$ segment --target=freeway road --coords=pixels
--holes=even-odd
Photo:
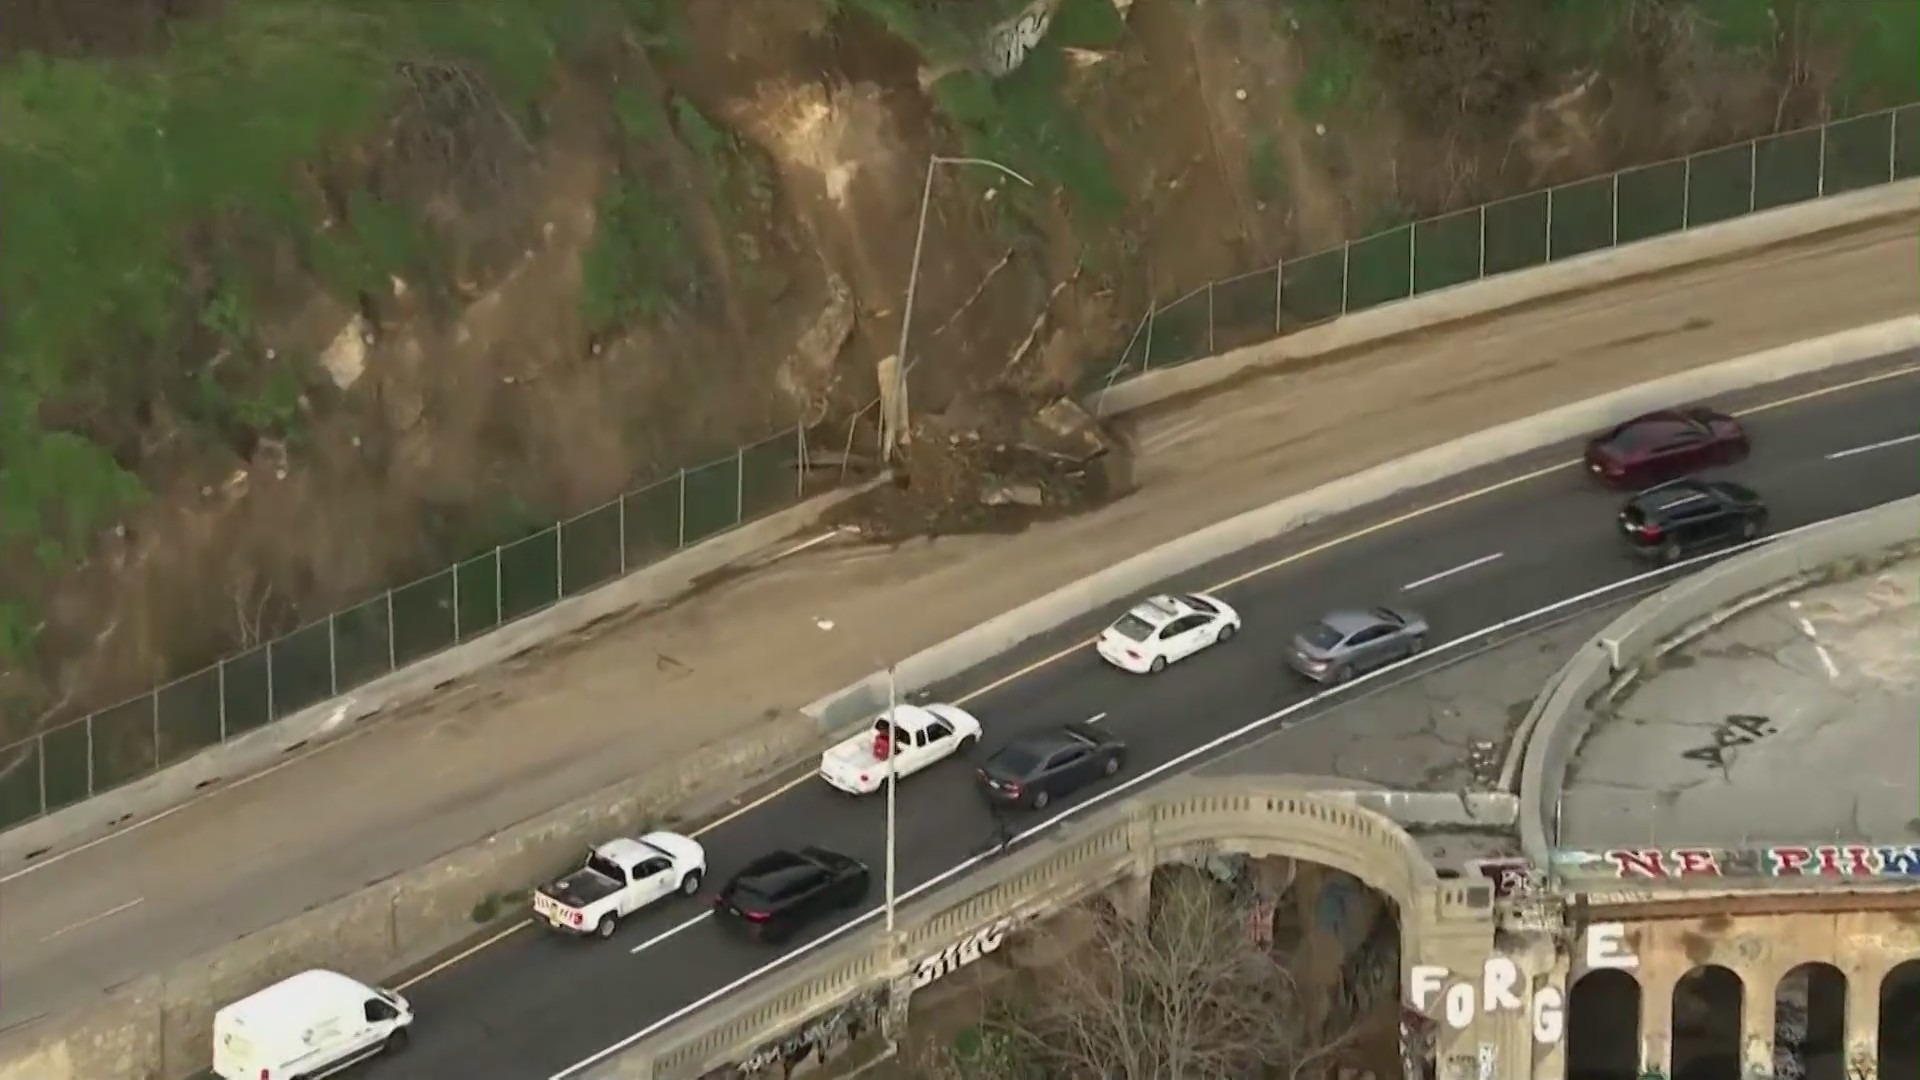
[[[1106,667],[1089,650],[1072,648],[1113,613],[1064,629],[933,692],[965,702],[984,722],[988,749],[1019,730],[1096,717],[1134,748],[1125,782],[1314,695],[1282,666],[1278,650],[1298,624],[1329,607],[1387,601],[1419,609],[1434,626],[1428,657],[1477,637],[1477,631],[1552,607],[1562,615],[1648,572],[1619,548],[1612,521],[1621,496],[1596,489],[1570,461],[1575,448],[1560,446],[1397,501],[1316,524],[1167,584],[1177,590],[1215,586],[1247,619],[1243,635],[1151,678],[1133,677]],[[670,902],[633,920],[609,943],[568,940],[522,928],[405,985],[421,1016],[408,1055],[369,1070],[380,1078],[555,1078],[575,1075],[610,1047],[676,1020],[809,943],[774,951],[735,941],[706,919],[704,902]],[[1920,357],[1908,354],[1715,404],[1746,411],[1755,450],[1748,462],[1720,472],[1755,487],[1771,502],[1774,530],[1789,529],[1920,492],[1915,420],[1920,412]],[[863,857],[879,873],[884,862],[883,799],[856,801],[806,776],[702,832],[716,883],[749,858],[774,847],[817,843]],[[900,885],[903,895],[971,856],[990,836],[991,820],[970,789],[971,769],[955,761],[903,783],[899,801]],[[1336,694],[1288,717],[1288,723],[1338,722]],[[868,641],[886,642],[885,625],[860,628]]]

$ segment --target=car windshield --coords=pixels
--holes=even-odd
[[[1039,755],[1032,749],[1026,746],[1016,744],[1004,748],[993,757],[989,764],[992,771],[1011,777],[1021,777],[1029,774],[1039,763]]]
[[[1330,649],[1339,644],[1344,635],[1324,622],[1317,622],[1301,635],[1303,640],[1310,646],[1320,649]]]
[[[1216,606],[1203,598],[1191,595],[1182,596],[1183,601],[1194,610],[1203,614],[1215,614],[1218,610]]]
[[[1112,629],[1123,637],[1136,642],[1144,641],[1152,636],[1154,629],[1151,625],[1133,614],[1129,613],[1113,624]]]
[[[1679,436],[1687,429],[1686,425],[1669,420],[1662,419],[1631,423],[1616,431],[1609,443],[1617,449],[1627,452],[1637,452],[1646,450]]]

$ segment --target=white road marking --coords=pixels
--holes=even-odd
[[[1106,712],[1101,712],[1087,719],[1084,723],[1089,724],[1095,724],[1105,719],[1109,714]]]
[[[710,910],[691,918],[651,938],[636,945],[629,950],[630,954],[637,954],[663,942],[687,929],[711,918],[714,913]]]
[[[144,902],[144,897],[139,897],[105,911],[60,928],[41,938],[42,942],[51,941],[73,931],[96,924],[104,920],[133,908]]]
[[[1401,591],[1409,592],[1458,574],[1494,562],[1504,557],[1503,551],[1491,554],[1443,571],[1416,580],[1403,586]]]
[[[1828,674],[1830,681],[1838,681],[1840,676],[1839,668],[1824,644],[1819,640],[1817,632],[1811,620],[1800,614],[1797,619],[1798,625],[1803,634],[1813,646],[1824,667]],[[1802,603],[1796,599],[1789,601],[1789,607],[1797,613],[1802,609]]]
[[[1913,434],[1836,452],[1826,455],[1826,460],[1838,460],[1857,455],[1918,441],[1920,441],[1920,434]]]
[[[1191,749],[1155,767],[1102,790],[1012,837],[1005,846],[1013,847],[1070,816],[1087,810],[1232,742],[1300,712],[1329,697],[1350,693],[1353,689],[1427,659],[1529,621],[1684,568],[1774,542],[1822,524],[1814,523],[1650,570],[1513,617],[1434,646],[1419,655],[1377,668],[1338,686],[1328,688]],[[875,907],[857,917],[647,1025],[627,1037],[552,1074],[547,1080],[566,1080],[763,977],[824,946],[881,915],[885,908]],[[969,871],[995,854],[990,852],[969,857],[927,881],[897,894],[896,905],[928,892]]]

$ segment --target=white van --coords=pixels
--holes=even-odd
[[[327,970],[315,969],[300,973],[216,1011],[213,1028],[213,1072],[223,1080],[319,1080],[384,1051],[399,1051],[405,1044],[413,1015],[407,1001],[395,993],[367,986],[347,976]]]

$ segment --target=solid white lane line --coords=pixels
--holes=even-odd
[[[51,941],[73,931],[96,924],[113,916],[131,909],[144,902],[144,897],[138,897],[110,909],[55,930],[41,938],[42,942]]]
[[[1920,433],[1904,436],[1836,452],[1826,455],[1826,460],[1839,460],[1861,454],[1914,442],[1920,440]]]
[[[1813,646],[1831,681],[1838,681],[1840,676],[1839,668],[1826,647],[1819,639],[1816,629],[1810,619],[1800,613],[1802,609],[1802,602],[1795,599],[1789,601],[1789,607],[1796,613],[1798,625],[1803,634]]]
[[[1090,724],[1095,724],[1105,719],[1109,714],[1106,712],[1101,712],[1083,722]]]
[[[1496,552],[1491,554],[1443,571],[1418,579],[1403,586],[1401,591],[1408,592],[1493,562],[1503,558],[1504,552]]]
[[[691,918],[651,938],[636,945],[629,950],[630,954],[637,954],[663,942],[687,929],[711,918],[713,913],[709,910]]]
[[[1805,531],[1822,523],[1814,523],[1650,570],[1614,582],[1438,644],[1413,657],[1369,671],[1344,684],[1324,690],[1191,749],[1151,769],[1102,790],[1014,836],[1007,844],[1008,849],[1034,836],[1066,818],[1100,804],[1247,735],[1292,716],[1329,697],[1342,694],[1411,665],[1529,621],[1709,560],[1731,555]],[[546,1080],[566,1080],[761,978],[826,945],[882,914],[884,907],[877,907],[645,1026],[629,1036],[554,1073]],[[971,856],[925,882],[897,894],[896,905],[933,890],[987,860],[993,852]]]

